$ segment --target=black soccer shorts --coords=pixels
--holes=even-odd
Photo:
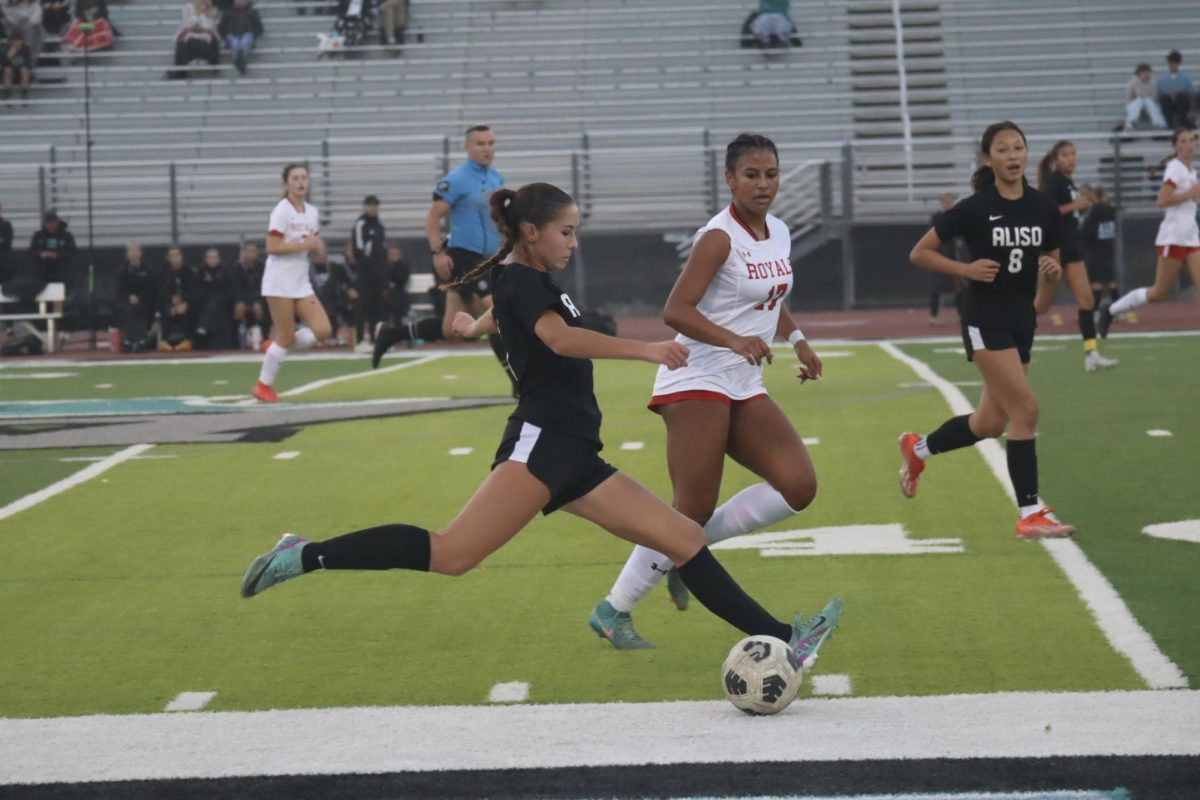
[[[979,350],[997,351],[1016,348],[1022,364],[1029,364],[1035,329],[1011,328],[1006,326],[992,325],[972,326],[965,323],[962,326],[962,334],[968,362],[973,360],[974,353]]]
[[[586,495],[618,471],[599,457],[600,445],[585,438],[551,432],[525,421],[509,419],[492,465],[493,469],[506,461],[524,462],[530,473],[550,489],[551,500],[543,509],[543,514],[549,514],[567,504]]]

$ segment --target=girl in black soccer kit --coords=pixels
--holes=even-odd
[[[418,526],[393,524],[357,531],[316,543],[287,533],[274,549],[254,559],[242,579],[241,592],[244,598],[315,569],[409,569],[461,576],[517,534],[541,511],[546,514],[561,508],[630,541],[661,551],[671,558],[691,592],[711,611],[747,634],[770,635],[790,642],[793,662],[802,666],[832,630],[809,636],[801,616],[790,625],[777,620],[746,595],[709,552],[701,527],[601,459],[600,412],[594,396],[591,357],[642,360],[676,369],[687,364],[688,348],[675,342],[642,343],[608,336],[580,327],[580,312],[550,276],[566,267],[575,249],[579,212],[569,195],[548,184],[534,183],[517,190],[499,189],[491,197],[491,214],[505,240],[501,250],[445,289],[469,283],[490,271],[495,305],[476,321],[465,314],[456,318],[456,332],[469,337],[500,332],[519,388],[519,402],[508,422],[491,472],[457,516],[440,534]]]
[[[1054,201],[1062,215],[1061,262],[1065,278],[1075,298],[1078,308],[1078,322],[1085,353],[1085,370],[1091,372],[1116,366],[1119,362],[1101,355],[1097,348],[1094,311],[1095,301],[1083,255],[1079,221],[1093,203],[1090,195],[1077,189],[1072,179],[1077,165],[1077,150],[1070,140],[1059,140],[1043,157],[1038,168],[1038,188]]]
[[[987,128],[980,143],[984,163],[972,177],[974,194],[956,205],[920,240],[909,255],[912,263],[925,269],[960,275],[968,280],[962,332],[968,360],[975,362],[985,385],[975,413],[952,418],[926,437],[907,432],[899,440],[903,460],[899,482],[904,496],[914,498],[925,462],[930,456],[973,445],[982,439],[999,437],[1008,426],[1007,464],[1020,512],[1015,535],[1027,539],[1068,536],[1075,527],[1059,522],[1039,500],[1035,441],[1038,405],[1026,373],[1038,315],[1050,309],[1063,271],[1057,259],[1060,245],[1061,214],[1055,203],[1024,180],[1028,152],[1024,135],[1014,122],[999,122]],[[973,262],[957,262],[938,253],[942,243],[963,235]]]

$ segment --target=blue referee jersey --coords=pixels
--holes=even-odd
[[[501,244],[500,236],[490,216],[490,194],[505,184],[500,172],[489,166],[485,167],[473,161],[468,160],[444,176],[438,183],[434,191],[434,197],[449,204],[450,237],[448,246],[482,254],[490,254],[497,251]]]

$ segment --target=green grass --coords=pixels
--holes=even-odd
[[[586,615],[609,588],[629,550],[626,544],[563,512],[538,519],[479,569],[459,579],[403,572],[314,574],[245,602],[236,585],[248,561],[288,530],[318,538],[389,521],[438,527],[446,524],[485,476],[510,406],[492,408],[312,426],[280,444],[164,445],[149,451],[177,459],[128,461],[97,479],[0,523],[5,552],[0,571],[0,652],[0,716],[29,716],[158,711],[180,691],[217,691],[213,710],[345,705],[482,703],[496,682],[528,681],[533,703],[719,698],[719,663],[739,634],[699,607],[680,615],[658,591],[634,614],[640,631],[659,648],[619,654],[589,631]],[[978,454],[957,453],[931,468],[918,501],[905,501],[896,485],[896,434],[904,429],[931,430],[950,414],[938,393],[913,386],[914,373],[875,346],[837,347],[854,355],[826,360],[826,380],[801,386],[782,357],[768,371],[768,387],[803,435],[821,439],[811,450],[821,486],[813,507],[776,529],[902,522],[911,538],[959,537],[965,554],[765,558],[750,550],[720,552],[720,559],[754,596],[779,616],[815,611],[833,594],[847,601],[843,628],[822,654],[820,672],[849,674],[855,695],[1140,688],[1143,682],[1104,639],[1081,600],[1042,547],[1013,538],[1014,508]],[[1188,371],[1171,367],[1172,339],[1141,372],[1131,349],[1119,372],[1085,377],[1075,350],[1038,353],[1035,376],[1043,406],[1043,493],[1083,529],[1080,542],[1167,651],[1192,676],[1200,667],[1195,661],[1195,545],[1147,539],[1134,526],[1197,515],[1186,497],[1197,458],[1178,385]],[[609,461],[668,497],[662,422],[644,409],[654,369],[642,363],[601,363],[596,374]],[[506,393],[507,383],[490,354],[446,359],[314,390],[304,401]],[[975,380],[973,367],[925,346],[905,346],[951,379]],[[728,464],[722,499],[755,480],[743,468]],[[1121,475],[1112,468],[1113,445],[1128,447],[1139,468]],[[1176,431],[1171,441],[1145,438],[1149,426]],[[1083,391],[1106,400],[1095,410],[1084,410]],[[294,461],[271,460],[281,450],[301,451]],[[646,442],[644,450],[619,450],[627,439]],[[298,384],[303,361],[284,368]],[[1115,417],[1140,430],[1120,435]],[[447,451],[466,446],[474,452],[454,458]]]

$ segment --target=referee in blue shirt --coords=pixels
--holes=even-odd
[[[495,153],[495,135],[487,124],[467,128],[465,135],[467,161],[441,178],[434,189],[432,202],[426,217],[426,231],[434,268],[440,282],[457,280],[501,247],[501,239],[490,216],[489,200],[492,192],[504,186],[504,178],[492,165]],[[447,293],[444,313],[441,319],[427,318],[395,326],[380,326],[376,334],[373,363],[376,367],[385,352],[396,343],[418,339],[429,341],[453,337],[452,324],[456,312],[466,311],[477,317],[492,307],[492,289],[486,276]],[[507,356],[500,336],[490,336],[489,342],[498,359],[508,372]],[[448,216],[450,232],[447,245],[443,246],[442,219]]]

